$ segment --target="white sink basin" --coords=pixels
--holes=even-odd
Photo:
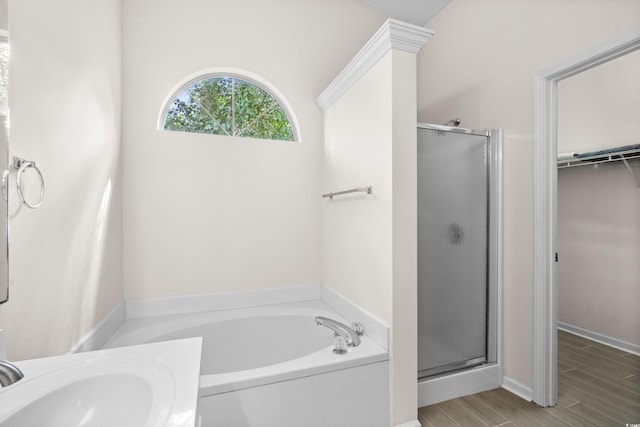
[[[199,377],[201,338],[191,339],[98,351],[21,362],[15,363],[23,372],[25,377],[11,386],[0,389],[0,427],[34,427],[38,426],[57,427],[105,427],[109,426],[128,427],[195,427]]]

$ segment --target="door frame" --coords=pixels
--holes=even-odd
[[[557,89],[559,81],[592,68],[636,50],[640,49],[640,26],[590,49],[555,64],[534,74],[534,103],[533,176],[534,180],[533,199],[533,359],[532,395],[533,402],[543,407],[554,406],[557,402],[557,269],[556,261],[557,243]]]

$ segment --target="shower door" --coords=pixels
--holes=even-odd
[[[483,364],[487,361],[488,343],[488,323],[489,180],[489,132],[420,124],[418,130],[418,368],[418,376],[422,378]]]

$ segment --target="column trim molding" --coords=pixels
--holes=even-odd
[[[394,19],[388,19],[349,63],[328,86],[316,100],[316,104],[323,113],[334,103],[388,52],[392,49],[396,49],[407,52],[417,54],[420,50],[434,34],[432,30]]]

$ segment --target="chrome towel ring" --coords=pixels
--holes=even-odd
[[[41,204],[44,197],[45,185],[43,176],[41,172],[34,161],[27,160],[17,157],[13,157],[13,169],[17,171],[16,182],[17,192],[19,197],[23,204],[29,208],[34,209],[38,208]],[[41,187],[39,199],[35,204],[29,203],[24,196],[22,186],[22,175],[29,168],[34,169],[38,176],[40,181]],[[2,181],[2,190],[5,200],[8,200],[8,196],[7,187],[10,170],[6,169],[3,174]]]

